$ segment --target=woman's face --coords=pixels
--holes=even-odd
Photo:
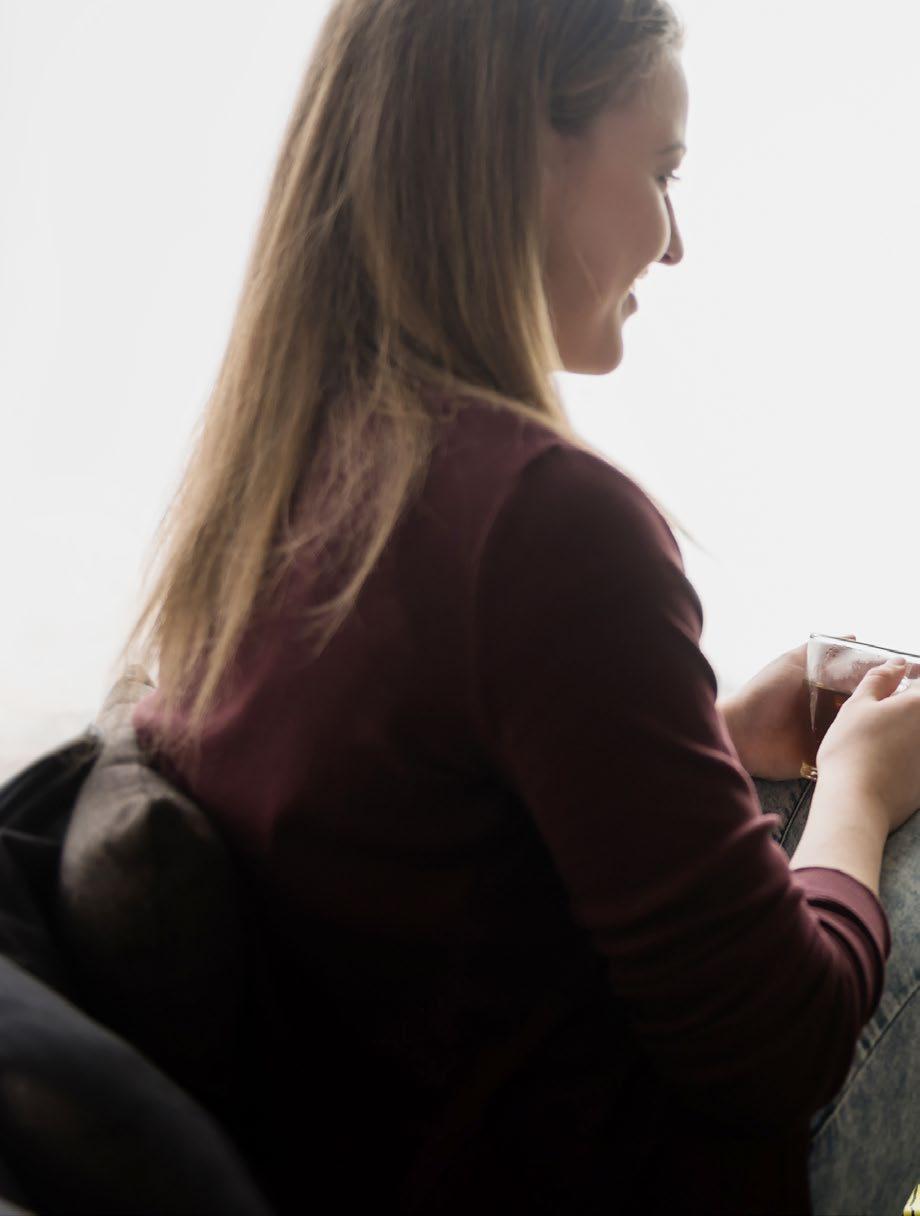
[[[622,325],[639,305],[630,290],[651,263],[677,264],[683,256],[683,246],[668,193],[668,179],[684,155],[688,100],[686,80],[677,54],[666,52],[630,107],[604,112],[584,135],[571,138],[544,127],[545,163],[543,201],[546,241],[544,279],[564,371],[600,375],[612,371],[622,360]]]

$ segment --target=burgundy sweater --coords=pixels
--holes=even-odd
[[[668,525],[638,485],[607,462],[486,404],[465,400],[444,426],[421,497],[406,513],[346,622],[319,658],[311,658],[298,634],[298,617],[316,596],[316,570],[298,566],[269,617],[253,622],[193,768],[165,752],[158,762],[213,816],[257,890],[295,1021],[320,1000],[362,1064],[340,1072],[352,1175],[369,1179],[377,1210],[397,1210],[387,1197],[404,1187],[401,1210],[434,1213],[649,1211],[672,1204],[689,1211],[807,1212],[807,1120],[840,1089],[859,1034],[879,1000],[891,937],[877,897],[854,878],[824,867],[791,871],[716,707],[717,679],[700,649],[703,613]],[[134,713],[139,737],[159,709],[155,692]]]

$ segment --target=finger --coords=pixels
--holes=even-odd
[[[902,680],[906,666],[906,659],[893,659],[874,667],[866,673],[853,693],[853,697],[870,698],[877,701],[887,699]]]
[[[920,695],[920,678],[915,677],[911,678],[907,677],[903,677],[895,689],[895,694],[908,693],[915,696]]]

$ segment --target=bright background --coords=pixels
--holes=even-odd
[[[916,60],[920,15],[916,0],[890,0],[877,15],[860,0],[685,0],[677,5],[690,31],[684,62],[690,85],[689,153],[673,195],[687,250],[680,268],[656,266],[640,286],[640,312],[627,321],[625,362],[608,378],[561,377],[563,391],[579,430],[665,503],[709,551],[703,554],[679,535],[688,571],[707,613],[702,644],[726,693],[811,631],[856,633],[858,638],[920,652],[917,490],[916,328],[918,139]],[[135,610],[148,544],[179,478],[191,434],[217,369],[278,144],[326,3],[272,0],[0,0],[0,541],[5,575],[0,607],[0,778],[90,721],[110,681],[112,662]]]

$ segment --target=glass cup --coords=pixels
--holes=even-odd
[[[816,758],[818,749],[836,715],[869,670],[894,658],[903,657],[908,664],[901,682],[895,692],[901,692],[913,680],[920,678],[920,655],[828,635],[812,633],[807,646],[807,672],[806,676],[814,750],[814,757],[801,765],[801,776],[813,780],[817,779]]]

